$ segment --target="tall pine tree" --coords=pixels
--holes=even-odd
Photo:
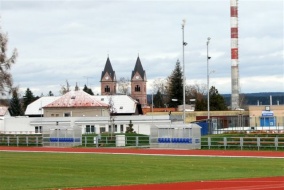
[[[164,108],[165,107],[163,99],[163,95],[161,93],[159,89],[156,94],[155,96],[154,94],[153,103],[155,108]]]
[[[20,116],[24,115],[22,108],[22,106],[20,100],[18,96],[18,88],[13,88],[12,91],[12,98],[10,102],[10,107],[11,115],[14,116]]]
[[[181,68],[179,60],[177,60],[175,68],[172,73],[168,78],[168,91],[169,101],[168,103],[170,107],[177,107],[177,106],[182,104],[183,100],[183,79],[182,68]]]
[[[223,96],[220,95],[217,89],[213,86],[210,89],[209,93],[210,103],[210,110],[215,111],[223,111],[228,110],[226,103],[226,102]]]
[[[93,91],[91,90],[93,89],[88,88],[85,84],[83,90],[84,91],[89,94],[92,95],[94,95]]]
[[[27,89],[23,98],[23,110],[25,111],[28,105],[34,101],[36,100],[36,99],[33,94],[31,90],[28,88]]]

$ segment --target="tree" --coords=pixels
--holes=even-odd
[[[167,81],[159,78],[160,79],[155,79],[153,82],[152,89],[153,87],[153,92],[156,92],[156,94],[153,99],[154,106],[157,107],[165,107],[166,103],[168,102],[167,95]]]
[[[84,91],[89,94],[92,95],[94,95],[93,91],[91,90],[93,89],[88,88],[85,84],[83,90]]]
[[[70,86],[68,80],[66,80],[66,87],[65,85],[61,85],[61,87],[60,94],[63,95],[67,93],[68,92],[70,92]]]
[[[163,99],[163,96],[159,90],[158,90],[156,94],[155,96],[154,94],[153,101],[154,107],[159,108],[164,108],[165,107]]]
[[[49,91],[48,96],[53,96],[55,95],[51,92],[53,91]]]
[[[23,110],[25,111],[28,105],[34,101],[36,100],[36,99],[33,94],[31,90],[28,88],[27,89],[23,98]]]
[[[4,34],[1,30],[1,26],[0,29],[0,93],[3,95],[7,94],[5,92],[11,93],[13,85],[13,82],[11,73],[9,71],[13,63],[14,64],[15,64],[17,56],[18,56],[17,49],[14,49],[11,57],[9,59],[7,56],[7,47],[8,39],[7,34]]]
[[[207,110],[207,105],[205,97],[206,95],[206,85],[204,84],[193,84],[195,85],[186,86],[186,103],[189,103],[190,98],[191,99],[195,99],[195,111],[203,111]]]
[[[213,111],[221,111],[228,110],[226,103],[226,102],[223,96],[220,95],[217,89],[213,86],[210,89],[209,93],[210,103],[210,110]]]
[[[168,78],[168,96],[169,98],[168,103],[170,107],[177,107],[177,106],[182,104],[183,100],[183,78],[182,71],[179,60],[177,60],[175,69],[173,71],[171,74]],[[174,100],[176,101],[173,101]]]
[[[130,124],[129,122],[127,129],[126,127],[126,133],[135,133],[134,128],[133,130],[133,125],[132,120],[130,120]]]
[[[14,116],[20,116],[24,115],[24,114],[20,100],[18,94],[19,94],[18,92],[18,88],[16,87],[17,88],[13,88],[12,91],[12,98],[10,102],[10,107],[11,115]]]
[[[127,78],[121,77],[118,81],[118,92],[124,94],[129,94],[129,92],[130,80]]]

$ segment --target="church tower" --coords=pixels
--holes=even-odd
[[[117,83],[116,79],[115,70],[114,72],[109,58],[110,57],[108,57],[106,62],[104,70],[102,71],[101,80],[101,95],[109,95],[116,94],[116,83]]]
[[[143,107],[147,106],[147,93],[146,84],[147,80],[146,77],[146,73],[142,66],[139,56],[138,56],[134,69],[132,72],[131,79],[131,94],[132,98],[138,101],[141,105]]]

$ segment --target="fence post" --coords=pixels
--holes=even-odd
[[[208,137],[208,148],[211,149],[211,137]]]
[[[275,148],[277,151],[278,147],[278,137],[275,137],[274,141],[275,143]]]
[[[16,136],[16,141],[18,147],[19,145],[19,136]]]
[[[257,137],[257,141],[258,151],[260,148],[260,137]]]
[[[87,145],[87,136],[85,136],[85,148]]]
[[[26,137],[26,141],[27,147],[29,144],[29,139],[27,135]]]
[[[243,150],[243,137],[240,137],[240,142],[241,150]]]
[[[224,144],[223,142],[224,146],[225,151],[226,150],[227,142],[227,138],[225,136],[223,139]]]
[[[36,136],[36,146],[38,146],[38,136]]]
[[[139,145],[139,136],[136,136],[136,147],[140,146]]]
[[[10,137],[8,135],[7,140],[8,147],[10,144]]]

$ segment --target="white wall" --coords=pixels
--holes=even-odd
[[[82,129],[82,133],[86,133],[85,132],[86,125],[95,125],[95,132],[99,134],[100,127],[104,126],[107,133],[109,131],[109,126],[111,122],[109,121],[109,117],[37,117],[39,118],[33,117],[29,118],[27,117],[21,118],[23,117],[12,117],[10,118],[5,118],[4,120],[0,120],[0,133],[13,134],[35,134],[35,126],[59,126],[57,127],[64,126],[80,126]],[[116,133],[120,133],[120,125],[124,125],[123,126],[124,133],[129,124],[130,120],[132,121],[134,130],[137,133],[141,134],[150,135],[150,126],[154,123],[159,124],[166,123],[170,123],[169,117],[153,116],[116,116],[114,122],[116,126],[117,124],[117,129]]]

